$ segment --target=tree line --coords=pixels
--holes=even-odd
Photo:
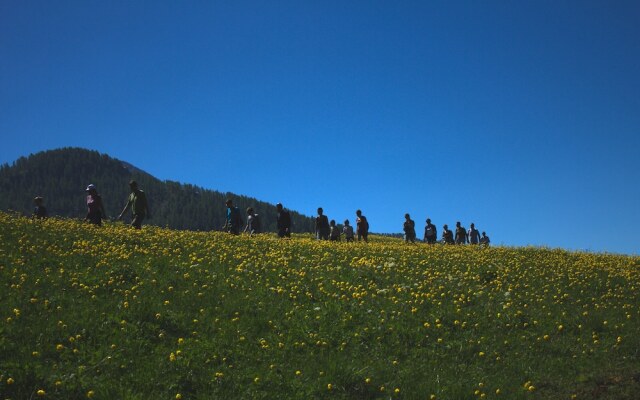
[[[50,216],[82,218],[86,215],[85,188],[90,183],[95,184],[102,198],[108,216],[117,216],[121,210],[129,193],[128,181],[135,180],[147,194],[152,215],[149,224],[177,229],[184,229],[205,231],[218,229],[224,225],[226,218],[225,199],[230,198],[242,211],[251,206],[260,217],[263,231],[276,231],[276,209],[274,205],[250,197],[206,189],[193,185],[166,180],[162,181],[127,163],[95,151],[78,148],[64,148],[41,152],[20,158],[10,165],[6,164],[0,166],[0,210],[16,211],[25,215],[32,215],[34,196],[42,196]],[[291,210],[291,216],[294,232],[314,232],[314,220]]]

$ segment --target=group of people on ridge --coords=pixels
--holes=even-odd
[[[346,218],[342,230],[336,225],[336,221],[334,220],[329,221],[327,216],[323,212],[323,208],[317,208],[317,216],[315,219],[315,237],[319,240],[341,241],[341,235],[344,234],[346,241],[351,242],[357,237],[358,241],[363,240],[368,243],[369,224],[366,217],[363,215],[361,210],[356,210],[356,229],[354,235],[354,228],[350,225],[350,221]]]
[[[344,234],[347,241],[354,241],[357,233],[357,240],[368,241],[369,225],[365,216],[363,216],[361,210],[356,210],[356,230],[350,225],[349,220],[344,220],[344,226],[341,232],[334,219],[329,221],[322,208],[318,208],[318,215],[315,220],[315,234],[317,239],[322,240],[340,240],[341,234]],[[244,226],[242,233],[257,234],[262,232],[260,220],[259,216],[252,207],[247,208],[246,213],[247,215],[246,224],[243,223],[239,208],[233,205],[233,201],[229,198],[226,202],[227,211],[225,223],[222,228],[226,232],[236,235],[240,234],[242,227]],[[281,203],[277,203],[276,208],[277,213],[276,220],[277,233],[279,238],[291,237],[292,225],[291,217],[289,211],[285,209]]]
[[[442,239],[442,243],[447,244],[471,244],[490,245],[490,240],[484,231],[480,234],[472,222],[468,231],[463,227],[460,222],[456,222],[456,227],[455,234],[449,229],[447,224],[443,225]],[[403,223],[404,238],[406,242],[415,243],[416,239],[415,222],[410,218],[410,214],[406,213],[404,224]],[[437,227],[432,223],[430,218],[427,217],[424,234],[424,243],[433,244],[437,242]]]
[[[315,222],[314,231],[316,239],[321,240],[340,241],[343,234],[347,243],[355,240],[368,242],[369,226],[367,218],[363,215],[361,210],[356,210],[355,229],[347,218],[344,222],[341,230],[334,219],[329,221],[322,208],[318,207]],[[252,207],[246,209],[247,218],[245,224],[238,207],[234,206],[232,199],[227,199],[226,204],[227,209],[225,223],[222,229],[227,232],[237,235],[241,232],[253,235],[262,232],[261,221],[259,216]],[[149,207],[146,195],[138,186],[137,182],[133,180],[129,182],[130,193],[123,210],[116,219],[120,220],[129,208],[132,212],[132,218],[131,225],[137,229],[141,229],[143,220],[150,217]],[[485,232],[480,233],[472,222],[468,231],[457,221],[455,233],[444,224],[441,242],[445,244],[474,244],[489,245],[490,240]],[[94,184],[89,184],[86,188],[86,197],[87,213],[84,220],[96,225],[101,225],[103,219],[107,218],[102,198]],[[277,215],[276,219],[277,233],[280,238],[291,237],[292,225],[291,215],[280,202],[276,206]],[[407,212],[403,226],[405,242],[415,243],[416,239],[415,223]],[[424,243],[433,244],[437,242],[437,228],[427,217],[424,235]],[[39,196],[34,198],[35,208],[33,214],[33,218],[47,218],[47,211],[43,203],[43,197]]]
[[[132,213],[132,218],[131,225],[137,229],[141,229],[143,219],[150,217],[149,207],[146,195],[143,190],[139,189],[137,182],[133,180],[129,182],[130,193],[124,208],[116,219],[121,220],[125,212],[130,209]],[[98,226],[102,225],[102,220],[108,219],[104,206],[102,198],[98,192],[95,184],[89,184],[85,190],[87,194],[86,199],[87,213],[84,220]],[[35,208],[33,213],[33,217],[38,219],[47,218],[48,214],[46,208],[43,204],[43,196],[38,196],[34,198]]]

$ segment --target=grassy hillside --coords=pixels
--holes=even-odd
[[[406,245],[399,240],[374,237],[370,244],[317,242],[304,235],[281,241],[270,234],[255,238],[229,236],[223,233],[174,231],[150,226],[138,232],[118,223],[98,228],[70,220],[34,220],[0,214],[0,398],[97,399],[390,399],[637,399],[640,386],[640,258],[528,248],[491,248]]]

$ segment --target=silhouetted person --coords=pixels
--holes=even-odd
[[[238,207],[234,206],[231,199],[227,199],[225,203],[227,209],[226,216],[226,220],[224,225],[223,230],[234,235],[238,235],[243,224]]]
[[[36,196],[34,199],[34,203],[35,207],[32,216],[32,218],[41,219],[45,219],[48,217],[48,213],[46,208],[43,204],[44,198],[41,196]]]
[[[448,229],[448,225],[446,223],[444,226],[443,224],[442,240],[444,244],[454,244],[454,238],[453,233],[452,231]]]
[[[250,207],[246,209],[247,215],[247,220],[244,232],[249,232],[250,235],[257,234],[261,233],[261,227],[259,215],[255,213],[253,208]]]
[[[410,218],[410,214],[406,213],[408,214],[405,214],[405,220],[403,226],[404,236],[405,242],[408,242],[415,243],[416,236],[415,227],[415,222]]]
[[[330,227],[328,217],[325,215],[323,215],[323,210],[321,207],[316,210],[318,214],[315,220],[315,227],[316,239],[321,240],[329,240]]]
[[[282,238],[287,237],[291,237],[291,217],[289,211],[285,210],[282,204],[278,203],[276,206],[277,214],[277,221],[278,237]]]
[[[132,212],[132,218],[131,225],[136,229],[141,229],[142,222],[145,218],[151,218],[146,195],[143,190],[139,189],[136,181],[132,180],[129,184],[130,190],[131,191],[126,204],[124,208],[117,218],[119,221],[125,212],[130,208]]]
[[[482,236],[479,241],[480,245],[489,246],[490,244],[490,240],[489,238],[483,230],[482,235]]]
[[[473,245],[479,244],[480,238],[480,233],[475,227],[474,223],[470,223],[470,228],[468,231],[468,235],[469,243]]]
[[[429,244],[433,244],[436,243],[437,239],[437,229],[435,225],[431,223],[431,219],[427,218],[426,222],[424,238],[424,241]]]
[[[467,233],[464,227],[462,227],[460,222],[457,222],[456,224],[455,239],[455,243],[458,244],[466,244],[468,240]]]
[[[362,239],[366,242],[368,242],[369,225],[366,217],[362,215],[361,210],[357,210],[356,213],[357,218],[356,219],[356,227],[358,242]]]
[[[102,197],[98,194],[96,186],[93,184],[89,184],[86,189],[87,195],[86,197],[87,213],[84,221],[88,221],[93,224],[100,226],[102,220],[107,218],[102,199]]]
[[[330,232],[329,237],[331,241],[341,241],[341,233],[338,226],[336,224],[335,220],[331,220],[330,223]]]
[[[354,232],[353,228],[350,224],[349,220],[348,219],[344,221],[343,234],[344,232],[346,242],[353,242],[354,240]]]

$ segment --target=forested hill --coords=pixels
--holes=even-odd
[[[207,230],[219,229],[224,223],[226,212],[224,201],[230,197],[242,211],[251,205],[259,215],[264,230],[275,231],[276,221],[275,205],[244,196],[208,190],[197,186],[170,181],[162,181],[127,163],[98,152],[79,148],[64,148],[42,152],[18,159],[11,165],[5,164],[0,167],[0,209],[15,211],[28,215],[32,213],[34,196],[39,195],[45,198],[44,202],[50,216],[78,217],[82,219],[86,215],[85,188],[90,183],[95,184],[102,197],[108,216],[115,217],[121,211],[129,192],[128,183],[131,179],[138,181],[139,185],[147,194],[152,217],[147,222],[154,225],[170,227],[176,229]],[[291,211],[294,232],[309,232],[313,230],[313,218]]]

